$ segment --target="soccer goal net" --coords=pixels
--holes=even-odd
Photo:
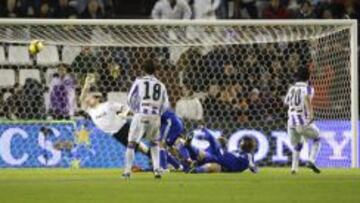
[[[286,132],[287,120],[287,109],[282,102],[290,84],[294,83],[294,74],[298,68],[309,68],[311,72],[311,83],[316,91],[313,100],[316,123],[321,130],[322,144],[317,163],[323,167],[344,167],[357,166],[358,158],[358,133],[357,28],[356,21],[347,20],[305,21],[150,21],[127,20],[0,20],[0,58],[1,118],[20,122],[24,120],[79,120],[83,114],[78,99],[81,87],[87,74],[92,73],[96,74],[96,84],[91,89],[102,94],[106,100],[124,102],[132,81],[141,74],[141,65],[143,61],[150,58],[157,61],[159,68],[157,74],[167,87],[172,107],[184,120],[188,132],[192,131],[197,124],[204,124],[216,133],[222,133],[229,138],[228,149],[236,149],[240,138],[245,135],[254,136],[258,142],[257,160],[264,165],[280,165],[289,162],[290,142]],[[43,41],[45,47],[38,55],[30,56],[28,50],[29,42],[34,39]],[[306,161],[308,152],[305,145],[301,158]],[[2,124],[0,137],[8,127],[7,122]],[[95,135],[89,138],[96,140]],[[102,166],[94,164],[88,166]]]

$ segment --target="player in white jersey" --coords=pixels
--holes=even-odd
[[[297,82],[289,88],[288,92],[285,98],[285,104],[288,105],[288,133],[290,136],[292,146],[293,144],[292,166],[291,170],[292,174],[296,174],[298,170],[300,152],[303,146],[304,139],[310,139],[314,142],[311,148],[309,160],[306,166],[310,168],[316,173],[320,173],[320,170],[316,167],[315,162],[318,152],[320,144],[319,130],[313,122],[314,120],[314,115],[312,103],[312,99],[314,94],[314,89],[308,82],[310,75],[308,68],[300,68],[296,75]]]
[[[130,109],[125,105],[118,102],[111,102],[107,101],[105,102],[101,102],[102,95],[95,93],[91,93],[90,88],[91,84],[95,82],[95,78],[93,74],[89,74],[86,78],[85,83],[80,96],[81,105],[84,110],[88,113],[95,126],[104,132],[111,135],[118,141],[127,147],[128,141],[128,135],[131,123],[131,119],[127,119],[127,115]],[[140,143],[137,147],[139,151],[143,153],[148,154],[149,149],[144,143]]]
[[[136,79],[132,86],[128,95],[128,104],[133,112],[134,114],[132,123],[131,123],[127,148],[125,156],[125,167],[123,177],[125,178],[129,178],[134,157],[134,149],[138,142],[139,143],[143,136],[150,140],[150,150],[155,178],[161,178],[159,153],[160,129],[160,117],[163,111],[169,107],[168,95],[164,84],[159,81],[154,75],[156,68],[154,62],[151,60],[146,60],[142,66],[145,76]]]

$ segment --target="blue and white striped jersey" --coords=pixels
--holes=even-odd
[[[168,94],[165,85],[152,75],[147,75],[147,76],[136,79],[132,86],[130,91],[128,95],[128,105],[135,114],[154,115],[161,115],[165,109],[169,108]]]
[[[305,82],[298,82],[296,83],[290,87],[285,98],[285,102],[288,106],[288,124],[290,127],[297,126],[301,125],[301,126],[309,124],[310,120],[309,115],[310,117],[309,112],[310,110],[306,108],[305,102],[305,98],[308,97],[312,100],[314,93],[314,89],[312,86]]]

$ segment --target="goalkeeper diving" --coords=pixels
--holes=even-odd
[[[128,135],[131,123],[131,119],[127,117],[130,110],[127,106],[118,102],[112,102],[108,101],[102,102],[103,99],[101,94],[92,92],[90,90],[91,85],[95,82],[95,75],[91,74],[88,74],[85,80],[85,83],[82,89],[80,97],[81,106],[86,112],[90,117],[95,126],[104,132],[111,135],[119,142],[126,146],[128,145]],[[149,154],[149,149],[144,143],[140,142],[136,147],[137,150],[145,154]]]

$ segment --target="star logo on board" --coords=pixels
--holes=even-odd
[[[76,140],[77,144],[81,144],[90,145],[90,135],[89,131],[82,127],[77,133],[76,131]]]

